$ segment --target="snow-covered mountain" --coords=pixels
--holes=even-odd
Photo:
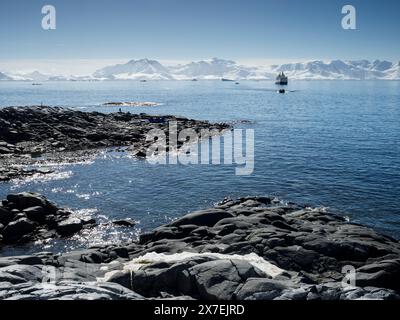
[[[265,76],[258,68],[242,66],[233,61],[215,58],[205,61],[192,62],[188,64],[171,67],[169,69],[175,79],[218,79],[225,78],[234,80],[245,79],[265,79]]]
[[[400,80],[400,66],[391,62],[378,60],[373,61],[361,60],[349,61],[335,60],[326,62],[318,60],[306,62],[267,66],[253,67],[240,65],[233,61],[214,58],[213,59],[188,63],[188,64],[165,67],[158,62],[153,60],[144,59],[135,61],[133,60],[125,64],[106,67],[94,73],[94,77],[105,79],[164,80],[213,79],[218,79],[225,78],[235,80],[273,80],[278,73],[283,71],[288,75],[290,79],[303,80],[316,80],[320,79],[331,80],[370,80],[375,79],[396,80]]]
[[[387,71],[387,79],[394,80],[399,80],[400,78],[400,60],[398,63],[393,65],[392,68]]]
[[[39,71],[35,71],[33,72],[22,74],[18,74],[12,75],[13,78],[17,78],[22,79],[26,81],[33,81],[37,82],[46,81],[49,79],[50,75],[46,75],[39,72]]]
[[[234,80],[274,80],[277,74],[283,71],[287,74],[290,80],[316,80],[320,79],[327,80],[400,80],[400,62],[396,63],[378,60],[373,61],[363,60],[354,60],[350,61],[340,60],[325,61],[317,60],[312,61],[277,65],[265,65],[256,67],[241,65],[233,61],[215,58],[209,60],[205,60],[170,66],[165,66],[155,60],[144,59],[136,60],[131,60],[124,64],[119,64],[105,67],[96,71],[93,75],[84,76],[62,75],[47,75],[36,71],[28,73],[10,73],[0,72],[0,80],[14,80],[38,82],[49,81],[85,81],[108,80],[189,80],[193,79],[208,80],[224,78]]]
[[[112,66],[108,66],[96,71],[93,75],[96,78],[111,80],[172,80],[174,79],[167,68],[160,64],[158,61],[146,59],[139,60],[132,60],[124,64],[119,64]]]
[[[0,72],[0,81],[4,80],[6,81],[13,80],[13,79],[4,73]]]
[[[41,82],[50,81],[92,81],[99,80],[90,75],[89,76],[59,75],[53,75],[40,73],[39,71],[35,71],[27,73],[0,73],[0,80],[15,81]]]
[[[308,79],[312,80],[319,79],[342,80],[363,80],[384,79],[391,80],[400,79],[399,74],[399,65],[388,61],[384,61],[376,60],[372,62],[365,60],[346,61],[338,60],[334,60],[327,62],[318,60],[316,61],[312,61],[300,63],[295,63],[272,66],[270,70],[277,72],[284,72],[292,79]]]

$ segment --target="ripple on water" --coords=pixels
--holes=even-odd
[[[10,189],[12,190],[16,190],[22,187],[23,186],[30,184],[39,184],[51,181],[68,179],[69,178],[73,175],[73,171],[69,170],[70,171],[63,171],[50,173],[46,174],[36,173],[31,176],[24,178],[20,178],[11,180],[11,185]]]

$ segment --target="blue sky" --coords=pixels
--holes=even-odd
[[[400,43],[399,39],[400,23],[400,1],[395,0],[237,0],[59,0],[0,0],[0,60],[31,59],[122,59],[146,57],[163,60],[186,60],[210,58],[215,56],[240,61],[270,59],[294,60],[317,59],[386,59],[394,61],[400,60]],[[53,4],[57,10],[57,30],[45,32],[41,27],[41,7],[46,4]],[[342,30],[341,25],[341,7],[346,4],[353,4],[357,10],[357,30]]]

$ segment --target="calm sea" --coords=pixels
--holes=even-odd
[[[181,115],[192,118],[214,121],[234,121],[239,128],[253,128],[255,132],[255,170],[251,176],[235,176],[235,165],[154,165],[131,158],[122,153],[105,153],[89,163],[55,166],[57,173],[46,178],[0,184],[0,199],[12,192],[33,191],[41,193],[58,204],[75,210],[77,215],[92,215],[105,224],[69,241],[60,241],[14,249],[5,249],[0,254],[18,253],[38,250],[57,251],[89,246],[97,243],[122,241],[135,236],[141,231],[153,228],[193,210],[206,208],[228,196],[233,197],[252,195],[272,195],[287,201],[326,207],[349,217],[351,221],[368,225],[394,236],[400,238],[400,112],[400,82],[374,81],[307,81],[291,82],[287,94],[278,94],[273,83],[244,81],[237,85],[231,82],[209,81],[187,82],[51,82],[38,86],[16,82],[0,82],[0,106],[44,104],[74,108],[81,110],[111,112],[117,109],[100,107],[103,103],[111,101],[148,101],[161,103],[161,106],[142,108],[121,108],[125,111]],[[134,230],[117,229],[105,223],[117,218],[131,218],[139,222]],[[242,123],[243,119],[251,123]]]

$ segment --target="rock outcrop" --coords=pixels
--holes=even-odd
[[[72,217],[70,211],[59,208],[44,197],[35,193],[21,193],[17,194],[12,194],[8,195],[6,200],[1,201],[0,206],[0,249],[2,244],[22,244],[39,240],[45,240],[58,237],[65,237],[73,235],[85,228],[91,227],[95,222]]]
[[[108,147],[128,147],[136,157],[146,158],[146,149],[155,141],[146,141],[147,133],[153,129],[162,130],[168,139],[168,128],[171,121],[176,122],[178,132],[190,128],[199,133],[203,129],[222,131],[230,128],[229,124],[213,124],[209,122],[171,116],[153,116],[145,114],[122,113],[122,112],[108,114],[97,112],[85,112],[57,107],[36,106],[32,107],[11,107],[0,109],[0,181],[6,181],[14,178],[33,175],[36,171],[20,169],[14,165],[19,162],[26,163],[30,160],[46,155],[97,149]],[[177,141],[177,149],[181,147],[185,141]],[[61,157],[64,161],[66,157]]]
[[[400,299],[400,243],[393,238],[380,234],[369,228],[347,222],[343,217],[293,204],[285,204],[266,197],[249,197],[236,200],[227,199],[208,210],[197,211],[147,233],[143,233],[138,240],[122,246],[99,246],[84,250],[57,255],[49,253],[43,253],[31,256],[0,258],[0,297],[7,299],[61,299],[66,298],[81,299],[136,299],[159,298],[222,299],[239,300],[250,299],[263,300],[280,299],[299,300]],[[52,281],[56,289],[41,290],[41,285],[49,268],[54,270]]]

